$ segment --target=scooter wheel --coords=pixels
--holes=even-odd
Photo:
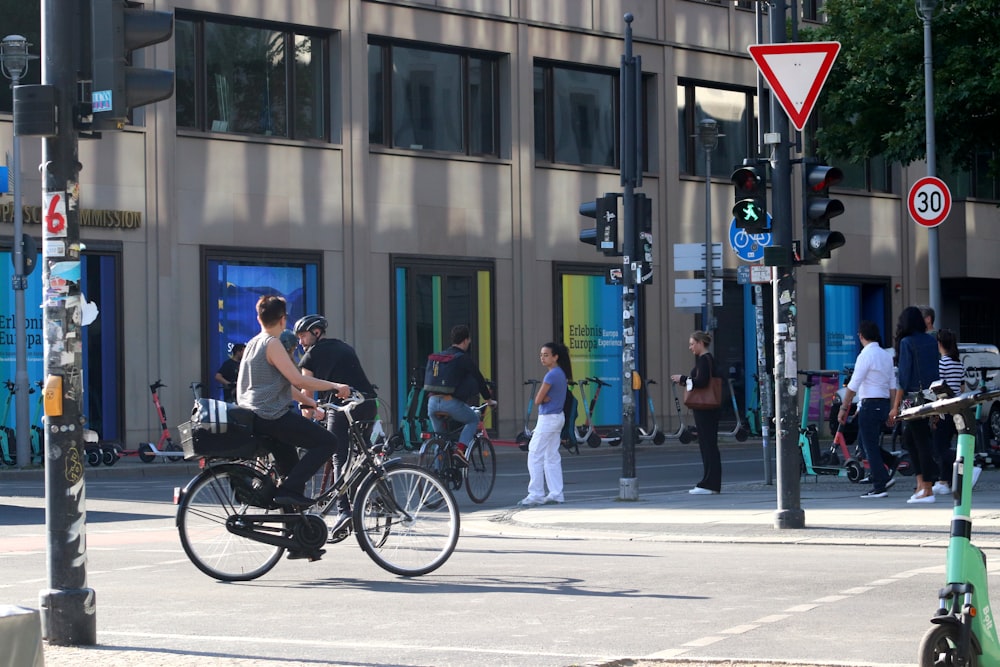
[[[586,441],[587,445],[592,448],[598,448],[601,443],[601,437],[595,432],[591,432]]]
[[[663,445],[666,439],[665,435],[661,432],[657,431],[652,440],[654,445]]]
[[[145,463],[149,463],[155,460],[155,454],[152,453],[152,449],[148,443],[141,443],[138,447],[138,451],[137,453],[140,460]]]
[[[970,667],[979,667],[978,655],[972,650],[969,655],[964,656],[964,662],[960,660],[960,630],[958,624],[949,624],[945,625],[935,625],[927,631],[921,641],[918,651],[918,667],[932,667],[936,665],[945,665],[964,664]]]
[[[101,455],[102,463],[107,466],[112,466],[120,459],[116,452],[112,449],[103,449]]]
[[[86,449],[86,458],[88,465],[94,467],[100,465],[101,461],[101,455],[100,451],[93,449]]]
[[[516,440],[520,450],[526,453],[529,449],[529,445],[530,439],[523,431],[517,435]]]
[[[684,444],[688,444],[696,440],[696,434],[691,430],[686,428],[680,433],[679,438],[680,442]]]
[[[859,483],[864,476],[864,469],[861,463],[855,459],[851,459],[846,462],[845,467],[847,471],[847,478],[853,483]]]
[[[735,435],[735,439],[739,442],[744,442],[748,439],[749,435],[749,430],[745,426],[741,426]]]

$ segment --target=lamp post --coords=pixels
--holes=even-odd
[[[936,176],[936,158],[932,46],[931,22],[939,0],[915,0],[916,12],[923,22],[924,34],[925,121],[926,129],[926,159],[928,176]],[[929,304],[937,314],[939,321],[941,316],[939,249],[938,229],[934,227],[928,229],[928,268]]]
[[[711,176],[711,161],[712,153],[717,146],[719,137],[726,136],[719,133],[717,120],[706,118],[699,122],[697,137],[705,152],[706,169],[705,184],[705,289],[706,299],[703,314],[703,330],[710,332],[714,330],[713,297],[713,278],[712,274],[713,262],[712,239]]]
[[[21,195],[20,139],[15,133],[13,137],[13,206],[14,210],[13,253],[14,275],[12,279],[15,307],[15,399],[17,467],[21,468],[30,463],[30,427],[29,386],[27,373],[26,344],[25,300],[26,278],[24,272],[23,225],[23,211]],[[28,54],[29,42],[21,35],[9,35],[0,40],[0,67],[4,76],[11,81],[11,89],[19,85],[21,78],[26,74],[30,60],[39,58]]]

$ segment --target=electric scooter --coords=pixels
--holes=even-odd
[[[727,380],[732,407],[735,418],[735,425],[731,431],[721,432],[718,435],[734,437],[738,442],[744,442],[749,438],[750,431],[741,414],[738,408],[738,404],[733,385],[733,377],[735,370],[731,367]]]
[[[947,552],[945,585],[938,591],[938,608],[930,620],[932,626],[923,636],[918,651],[918,667],[1000,665],[1000,645],[989,599],[986,557],[983,551],[971,543],[972,467],[975,455],[976,425],[973,407],[1000,396],[1000,389],[983,388],[953,397],[945,382],[932,383],[931,388],[939,398],[932,402],[902,410],[899,419],[908,420],[946,414],[952,415],[958,434],[958,443],[951,483],[954,506]],[[967,465],[970,475],[966,477]]]
[[[533,379],[525,381],[523,385],[530,386],[525,414],[523,427],[516,437],[516,441],[521,451],[527,452],[532,433],[530,426],[530,421],[534,406],[534,398],[537,392],[537,386],[542,381]]]
[[[157,443],[148,442],[140,443],[137,450],[138,458],[145,463],[152,462],[157,455],[167,461],[177,462],[183,459],[184,453],[179,445],[175,444],[172,439],[164,409],[159,399],[158,389],[166,386],[159,379],[149,386],[160,423],[161,434]]]
[[[822,475],[834,475],[848,478],[853,481],[858,481],[862,479],[864,470],[862,463],[853,458],[848,459],[841,465],[822,465],[818,429],[817,425],[808,423],[808,408],[810,401],[812,387],[816,385],[816,378],[825,377],[839,378],[841,374],[837,371],[827,370],[799,370],[797,375],[804,376],[802,383],[804,387],[798,442],[801,450],[804,474],[813,476]]]
[[[661,430],[656,417],[656,411],[649,387],[657,384],[656,380],[644,380],[644,390],[646,395],[649,415],[649,426],[648,430],[644,424],[636,425],[636,441],[641,442],[651,442],[655,445],[661,445],[665,442],[666,434]]]
[[[688,444],[696,440],[696,436],[693,427],[687,425],[684,419],[684,415],[679,397],[677,393],[677,385],[671,382],[671,390],[678,421],[678,427],[676,431],[672,433],[664,434],[667,439],[677,439],[683,444]]]
[[[581,399],[580,404],[584,406],[585,424],[581,427],[576,428],[576,439],[579,444],[586,444],[592,448],[598,448],[603,441],[611,442],[617,438],[604,438],[596,432],[592,419],[594,414],[597,402],[603,388],[611,385],[594,376],[577,382],[580,388]],[[586,393],[586,387],[591,383],[595,383],[597,387],[592,397],[588,400]]]

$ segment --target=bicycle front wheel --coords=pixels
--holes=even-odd
[[[262,576],[274,567],[285,550],[281,547],[266,544],[235,535],[227,529],[227,521],[232,515],[268,513],[254,492],[269,484],[267,476],[262,472],[246,465],[233,463],[209,467],[189,484],[178,507],[177,526],[184,551],[195,566],[209,576],[224,581],[248,581]]]
[[[396,464],[386,469],[381,477],[373,476],[362,485],[354,505],[354,525],[360,546],[383,569],[402,576],[418,576],[434,571],[446,562],[456,547],[459,534],[460,522],[457,504],[451,492],[435,475],[420,467],[406,464]]]
[[[489,497],[495,484],[496,472],[496,459],[494,446],[488,438],[477,437],[467,452],[468,464],[466,471],[466,489],[470,498],[474,503],[481,504]]]

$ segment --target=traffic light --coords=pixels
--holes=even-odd
[[[735,204],[732,210],[737,227],[745,229],[749,233],[759,233],[768,231],[766,185],[767,180],[766,164],[755,164],[750,160],[744,160],[744,165],[737,167],[732,175],[731,180],[735,189]]]
[[[619,221],[618,208],[618,193],[608,193],[595,200],[582,203],[579,208],[580,215],[593,218],[597,221],[595,227],[581,230],[579,237],[581,242],[593,245],[600,251],[609,256],[615,256],[620,254],[618,247],[618,225]]]
[[[844,213],[844,204],[839,200],[829,198],[829,188],[843,180],[843,172],[838,168],[825,165],[816,161],[804,161],[803,166],[804,209],[803,216],[802,253],[801,261],[805,264],[814,264],[831,257],[831,251],[845,245],[845,238],[842,233],[830,230],[830,219]]]
[[[173,12],[143,10],[138,3],[122,0],[90,0],[91,12],[91,105],[94,129],[121,129],[126,122],[131,109],[168,98],[174,93],[174,71],[133,67],[129,65],[131,53],[137,49],[163,42],[171,38],[173,31]]]

